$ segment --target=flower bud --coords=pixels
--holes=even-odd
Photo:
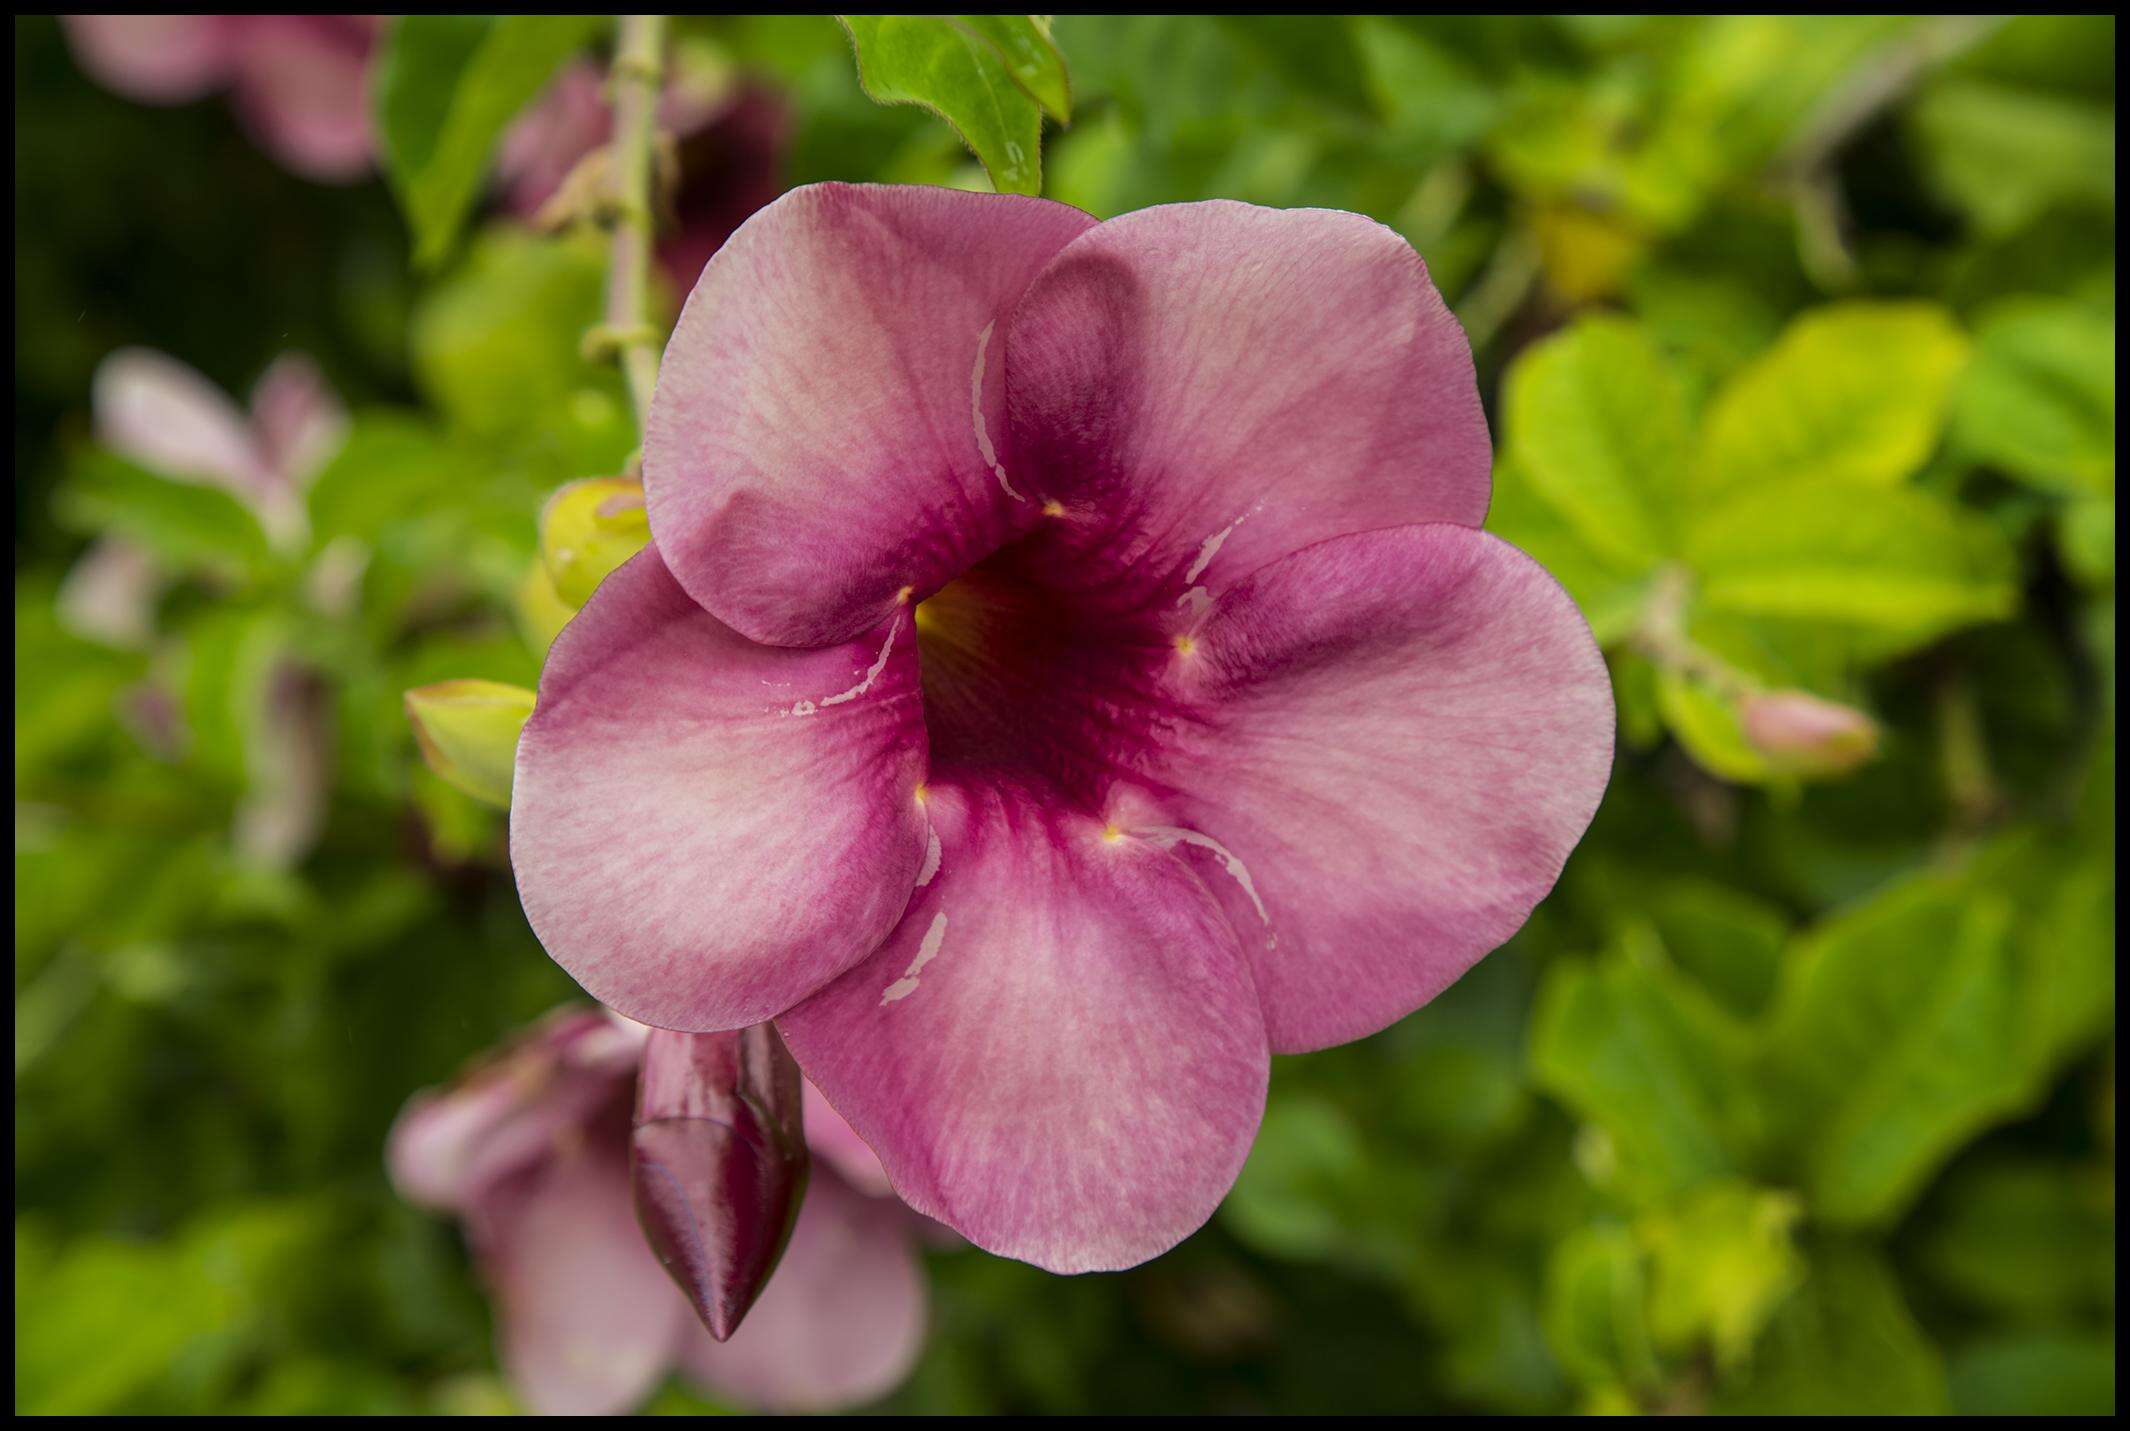
[[[1803,774],[1834,775],[1848,772],[1870,758],[1878,750],[1878,725],[1862,711],[1794,689],[1753,695],[1744,702],[1741,717],[1742,729],[1751,744],[1780,768]]]
[[[648,543],[650,533],[642,483],[631,478],[589,478],[564,485],[549,498],[540,517],[541,554],[557,594],[571,609],[580,608],[606,576]]]
[[[695,1035],[654,1029],[644,1049],[632,1139],[631,1180],[638,1216],[653,1251],[717,1340],[729,1339],[770,1278],[794,1227],[810,1164],[803,1132],[801,1074],[773,1027],[766,1023],[733,1032]]]
[[[486,680],[466,679],[442,682],[406,691],[404,706],[426,762],[437,775],[456,788],[483,802],[505,808],[509,806],[516,745],[521,731],[535,704],[534,691]]]

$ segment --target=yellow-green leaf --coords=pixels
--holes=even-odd
[[[534,691],[497,682],[471,679],[447,681],[409,690],[403,701],[425,761],[439,777],[478,800],[508,808],[517,739],[535,704]]]

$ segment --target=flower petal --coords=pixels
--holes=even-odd
[[[928,842],[926,815],[915,796],[927,760],[913,634],[906,614],[852,645],[793,652],[752,644],[701,610],[673,580],[654,544],[611,574],[553,645],[517,752],[511,816],[511,856],[527,917],[550,954],[601,1002],[652,1025],[702,1032],[744,1027],[781,1012],[869,954],[902,914]]]
[[[602,1127],[585,1145],[564,1153],[486,1199],[474,1220],[475,1247],[495,1293],[500,1361],[509,1380],[532,1410],[542,1414],[613,1415],[630,1409],[651,1391],[672,1364],[692,1316],[646,1244],[631,1205],[625,1154],[619,1141]]]
[[[892,1185],[873,1151],[810,1081],[801,1081],[805,1137],[811,1153],[830,1164],[854,1189],[871,1196],[880,1197],[892,1195]]]
[[[79,64],[100,84],[130,99],[150,104],[175,104],[201,97],[226,77],[234,50],[233,17],[219,15],[135,14],[131,15],[64,15],[60,17]]]
[[[1030,286],[1006,333],[1008,420],[1024,483],[1063,509],[1067,570],[1091,560],[1131,564],[1106,597],[1174,601],[1192,586],[1212,594],[1266,562],[1324,537],[1400,523],[1446,521],[1478,526],[1487,508],[1492,454],[1467,341],[1412,248],[1392,230],[1355,214],[1322,210],[1278,211],[1224,200],[1156,207],[1112,219],[1071,242]]]
[[[1274,1051],[1295,1053],[1372,1034],[1428,1001],[1517,929],[1552,886],[1595,811],[1611,771],[1615,716],[1607,668],[1581,616],[1555,579],[1513,547],[1469,527],[1427,523],[1338,538],[1306,548],[1249,576],[1222,597],[1177,662],[1177,686],[1204,716],[1184,733],[1171,770],[1178,826],[1165,836],[1194,857],[1223,894],[1251,955]]]
[[[277,358],[255,384],[251,396],[252,421],[260,450],[273,473],[298,490],[307,485],[340,444],[348,428],[348,414],[317,364],[307,354],[291,351]]]
[[[780,645],[817,645],[850,640],[890,617],[905,586],[921,597],[1035,520],[1037,510],[1016,491],[1005,454],[995,329],[1036,270],[1093,219],[1044,199],[913,186],[818,184],[790,191],[745,222],[704,269],[667,349],[648,426],[643,460],[653,534],[682,586],[716,616],[751,638]]]
[[[926,1321],[926,1286],[911,1243],[915,1219],[895,1202],[861,1196],[826,1168],[816,1168],[782,1263],[743,1324],[721,1345],[699,1326],[690,1326],[681,1346],[682,1369],[712,1392],[757,1409],[800,1412],[833,1410],[877,1399],[900,1383],[917,1361]]]
[[[802,1067],[877,1154],[902,1199],[990,1250],[1065,1272],[1128,1267],[1165,1251],[1204,1222],[1237,1176],[1261,1114],[1269,1063],[1257,1001],[1233,931],[1204,887],[1174,856],[1147,842],[1108,838],[1099,821],[1054,813],[988,790],[945,787],[929,797],[942,860],[880,952],[777,1021]]]
[[[368,64],[375,42],[374,23],[366,17],[307,14],[251,17],[237,58],[236,103],[264,146],[293,171],[320,182],[341,183],[357,180],[370,170],[373,148],[367,89]]]
[[[220,487],[248,503],[255,503],[270,480],[245,418],[226,395],[190,366],[149,349],[127,348],[113,352],[98,365],[91,387],[96,433],[101,442],[130,461],[166,477]]]

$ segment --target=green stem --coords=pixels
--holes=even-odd
[[[611,79],[614,131],[610,152],[611,192],[611,254],[604,331],[599,335],[614,352],[624,372],[641,432],[648,415],[658,367],[658,336],[649,309],[653,232],[651,193],[656,109],[662,80],[664,15],[623,15],[618,20],[618,38]]]

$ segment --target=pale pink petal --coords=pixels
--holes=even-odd
[[[1491,450],[1467,341],[1412,248],[1396,232],[1356,214],[1322,210],[1277,211],[1224,200],[1152,208],[1111,219],[1068,245],[1030,286],[1006,334],[1006,400],[1021,482],[1032,495],[1058,503],[1059,569],[1076,575],[1094,561],[1115,575],[1097,599],[1132,606],[1200,600],[1268,561],[1324,537],[1400,523],[1446,521],[1478,526],[1489,502]]]
[[[130,15],[61,15],[71,47],[83,69],[102,85],[137,102],[172,105],[201,97],[227,78],[236,46],[236,17],[218,15],[138,14]]]
[[[1156,842],[1111,835],[1100,822],[980,788],[939,787],[928,798],[941,844],[940,864],[881,951],[778,1021],[802,1067],[878,1155],[902,1199],[989,1250],[1064,1272],[1124,1268],[1163,1252],[1201,1225],[1235,1179],[1260,1119],[1269,1064],[1262,1019],[1234,931],[1198,878]]]
[[[248,16],[237,58],[236,104],[265,147],[291,169],[320,182],[346,182],[361,178],[370,170],[373,148],[367,77],[374,40],[373,27],[362,17],[319,15]]]
[[[651,1253],[632,1211],[623,1146],[608,1128],[591,1129],[585,1142],[485,1198],[471,1227],[477,1254],[495,1293],[499,1360],[511,1385],[537,1414],[606,1415],[630,1410],[656,1386],[673,1363],[692,1315]]]
[[[145,549],[123,538],[106,536],[93,543],[71,566],[54,597],[55,613],[63,627],[80,637],[129,649],[146,645],[153,634],[155,608],[167,581]]]
[[[386,1161],[394,1186],[407,1200],[439,1210],[466,1211],[497,1184],[543,1161],[602,1111],[626,1106],[646,1032],[601,1010],[570,1006],[548,1016],[445,1088],[426,1091],[409,1100],[387,1138]]]
[[[96,435],[108,447],[137,464],[166,477],[220,487],[248,502],[254,502],[268,481],[266,468],[244,417],[227,396],[191,367],[150,349],[125,348],[108,355],[98,367],[91,386]]]
[[[348,426],[348,412],[315,362],[305,354],[291,351],[276,359],[254,386],[251,397],[251,414],[257,442],[266,463],[275,474],[294,489],[304,488],[339,446]]]
[[[912,625],[906,612],[850,644],[802,653],[754,645],[704,613],[674,581],[653,545],[609,576],[553,645],[517,753],[511,815],[511,856],[526,914],[550,954],[600,1001],[651,1025],[697,1031],[739,1028],[777,1014],[868,955],[901,915],[927,846],[927,818],[917,796],[927,760]]]
[[[816,1168],[788,1248],[766,1290],[736,1332],[721,1345],[698,1325],[690,1326],[680,1349],[683,1370],[713,1393],[752,1408],[792,1412],[826,1412],[875,1400],[901,1383],[915,1363],[925,1331],[927,1290],[912,1244],[913,1217],[898,1204],[857,1194],[828,1169]]]
[[[1174,660],[1176,690],[1201,718],[1184,724],[1166,770],[1177,791],[1162,802],[1175,824],[1159,836],[1187,854],[1222,895],[1253,962],[1274,1050],[1294,1053],[1369,1035],[1425,1003],[1516,930],[1553,885],[1604,792],[1613,759],[1614,711],[1607,669],[1583,619],[1556,581],[1522,553],[1486,534],[1453,524],[1425,524],[1344,537],[1303,549],[1232,586]]]
[[[825,1161],[853,1187],[870,1196],[883,1197],[892,1194],[891,1184],[876,1155],[809,1080],[803,1084],[804,1127],[806,1142],[816,1156]]]
[[[998,369],[1003,319],[1036,270],[1093,220],[1073,209],[1036,198],[921,187],[820,184],[789,192],[745,222],[704,269],[667,349],[645,439],[644,466],[652,531],[682,587],[721,619],[752,639],[793,646],[848,641],[892,616],[906,587],[921,597],[1039,517],[1006,444]]]
[[[548,200],[579,161],[608,141],[613,119],[599,68],[588,61],[568,65],[555,76],[542,96],[509,126],[498,150],[496,169],[509,209],[521,217],[530,218]]]

